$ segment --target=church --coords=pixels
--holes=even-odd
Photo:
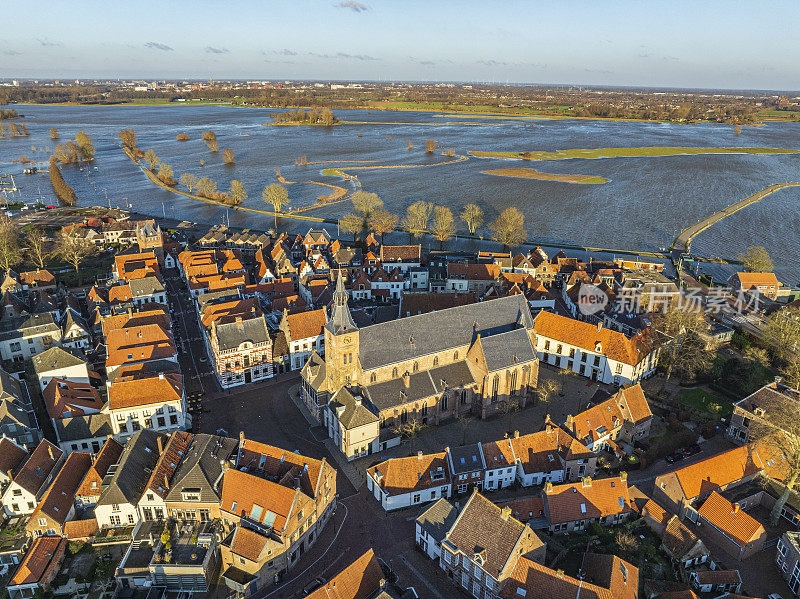
[[[412,424],[433,425],[468,413],[484,418],[511,405],[523,407],[537,382],[538,370],[532,319],[525,297],[520,294],[408,317],[363,327],[355,325],[348,306],[348,293],[340,275],[335,291],[331,316],[324,329],[325,357],[314,352],[302,370],[302,400],[347,457],[353,459],[380,451],[399,442],[398,431],[407,430]]]

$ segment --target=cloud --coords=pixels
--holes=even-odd
[[[274,53],[283,56],[297,56],[298,52],[288,49],[284,49],[279,51],[274,51]]]
[[[614,74],[614,72],[610,70],[584,68],[584,72],[590,73],[603,74]]]
[[[510,64],[504,61],[488,60],[480,60],[482,61],[477,61],[477,65],[478,64],[485,66],[493,67],[502,66],[507,66]]]
[[[219,48],[210,46],[206,46],[205,49],[205,53],[222,54],[229,53],[229,49],[222,47]]]
[[[434,66],[436,63],[433,61],[428,60],[424,60],[422,61],[418,61],[418,64],[428,66]]]
[[[338,58],[350,59],[362,61],[375,61],[380,60],[374,57],[366,55],[359,54],[357,55],[353,55],[345,53],[340,52],[335,56]]]
[[[679,61],[680,59],[681,58],[677,57],[665,55],[665,56],[661,57],[663,58],[663,60],[675,61]]]
[[[345,0],[333,5],[338,8],[349,9],[353,11],[358,13],[370,10],[370,6],[353,0]]]
[[[8,49],[3,52],[3,54],[10,56],[14,56],[21,55],[22,53],[18,51],[12,49]]]
[[[151,41],[144,44],[144,47],[148,48],[155,49],[162,51],[173,51],[173,48],[167,45]]]
[[[60,46],[63,44],[60,42],[56,41],[52,41],[47,38],[36,38],[40,45],[46,47],[51,47]]]

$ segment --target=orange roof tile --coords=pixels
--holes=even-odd
[[[269,541],[268,537],[262,535],[257,532],[250,529],[237,526],[229,549],[234,553],[251,561],[257,561],[263,550]]]
[[[390,495],[402,494],[447,484],[450,478],[447,463],[446,452],[436,453],[389,459],[368,469],[367,473],[375,478],[380,474],[379,487]],[[444,476],[441,480],[433,481],[430,474],[441,469]]]
[[[393,261],[416,261],[420,260],[421,252],[421,245],[382,245],[380,249],[380,259],[382,262]]]
[[[629,498],[627,482],[618,477],[592,480],[587,478],[588,486],[584,486],[584,480],[576,483],[554,486],[549,490],[545,490],[544,498],[551,524],[556,524],[606,516],[616,514],[632,512]]]
[[[503,439],[503,440],[485,443],[482,444],[482,450],[487,469],[491,470],[497,468],[503,468],[515,464],[515,460],[510,439]]]
[[[318,336],[323,334],[323,328],[327,321],[327,314],[325,308],[292,314],[287,315],[287,322],[291,340],[298,340]]]
[[[526,498],[518,499],[497,503],[498,507],[507,507],[511,508],[513,516],[522,522],[541,517],[544,515],[544,503],[542,497],[535,496]]]
[[[46,478],[62,455],[63,451],[45,439],[43,439],[37,446],[13,478],[14,482],[34,494],[37,493]]]
[[[103,479],[112,465],[118,462],[124,447],[114,439],[110,437],[106,441],[100,451],[95,457],[94,462],[87,472],[80,484],[76,492],[76,496],[86,497],[99,496],[102,490],[101,485]],[[91,485],[93,481],[96,485]]]
[[[614,599],[610,591],[586,581],[581,581],[565,574],[533,561],[525,556],[521,556],[499,595],[503,599],[520,599],[525,596],[534,599],[573,599],[579,596],[583,599]]]
[[[636,424],[653,416],[640,385],[638,384],[619,391],[609,399],[586,410],[577,415],[573,419],[572,433],[579,439],[586,443],[592,442],[607,432],[618,428],[626,422]]]
[[[647,515],[662,525],[666,527],[667,523],[672,516],[672,515],[652,499],[649,499],[642,508],[642,515]]]
[[[118,366],[128,362],[135,362],[172,357],[176,352],[172,336],[155,323],[122,329],[111,330],[106,338],[107,352],[106,366]]]
[[[520,461],[523,471],[527,474],[542,472],[549,472],[554,469],[561,469],[561,463],[559,458],[570,460],[591,454],[588,448],[570,434],[559,427],[548,426],[545,430],[512,438],[511,441],[516,458]]]
[[[739,507],[734,505],[715,491],[706,500],[698,511],[699,515],[722,531],[739,545],[744,546],[765,533],[764,527],[756,520]]]
[[[172,477],[183,459],[194,435],[190,433],[182,431],[175,431],[167,442],[161,454],[150,478],[146,486],[160,497],[164,498],[169,490]]]
[[[279,478],[292,468],[298,468],[306,472],[301,481],[304,492],[312,497],[316,497],[319,480],[323,470],[326,466],[325,460],[319,460],[305,456],[301,454],[248,439],[242,439],[240,443],[238,461],[239,467],[247,467],[251,470],[259,470]],[[262,455],[265,459],[262,464]]]
[[[654,480],[657,487],[663,478],[674,476],[680,484],[686,498],[692,499],[718,489],[733,482],[754,474],[761,470],[764,466],[761,457],[747,446],[741,446],[712,456],[668,473],[661,475]]]
[[[308,599],[369,599],[380,587],[381,581],[385,579],[382,570],[372,549],[369,550],[335,576],[323,586],[310,594]]]
[[[61,378],[52,378],[42,393],[45,405],[50,417],[54,419],[84,415],[99,412],[103,405],[98,392],[95,388],[88,384],[80,382],[76,382]]]
[[[279,532],[285,529],[292,515],[296,495],[302,492],[239,470],[229,469],[223,474],[221,509],[237,516],[244,516],[250,519],[272,527]]]
[[[0,470],[5,474],[14,473],[25,460],[28,455],[25,449],[17,445],[9,439],[5,437],[0,437]]]
[[[53,536],[43,536],[36,538],[8,584],[17,585],[36,583],[54,568],[63,558],[68,540],[61,537]]]
[[[64,535],[69,539],[84,539],[92,537],[99,532],[99,526],[96,518],[93,517],[89,519],[79,520],[73,520],[69,521],[64,524]]]
[[[652,341],[648,332],[642,331],[635,336],[629,339],[622,333],[603,327],[598,330],[597,326],[581,321],[548,312],[542,311],[534,318],[534,331],[538,335],[559,341],[594,352],[599,351],[610,359],[630,365],[636,365],[648,356],[653,349]]]
[[[83,452],[72,451],[30,517],[28,525],[36,526],[37,517],[42,514],[63,525],[66,521],[78,487],[91,466],[91,455]]]
[[[111,385],[108,394],[108,405],[111,410],[123,409],[154,404],[159,404],[171,401],[180,401],[183,393],[183,376],[176,374],[166,374],[132,379],[124,377],[117,378]]]
[[[262,314],[259,304],[255,298],[247,298],[245,299],[238,299],[230,301],[207,305],[201,316],[201,320],[204,327],[209,328],[214,321],[218,324],[223,324],[235,321],[236,317],[249,318],[256,318],[261,316]]]
[[[136,254],[129,254],[119,255],[115,257],[115,269],[120,279],[129,280],[142,278],[153,275],[160,276],[160,271],[157,259],[153,251],[149,251]]]
[[[171,328],[171,324],[169,316],[164,308],[154,308],[136,312],[129,311],[123,314],[111,315],[102,318],[102,325],[103,335],[107,336],[112,330],[152,324],[160,326],[163,330],[167,331]]]
[[[777,288],[780,284],[774,273],[739,272],[734,275],[739,281],[741,288],[747,290],[764,286],[773,286]]]

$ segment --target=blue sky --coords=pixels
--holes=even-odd
[[[0,77],[226,78],[444,80],[800,90],[800,1],[776,0],[762,11],[754,2],[704,0],[574,1],[328,0],[222,0],[63,1],[5,0],[0,38]]]

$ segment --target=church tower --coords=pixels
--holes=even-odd
[[[345,288],[343,275],[340,270],[334,295],[334,303],[331,317],[325,327],[325,352],[326,370],[334,390],[338,390],[343,385],[359,382],[360,369],[359,360],[359,331],[350,313],[348,303],[349,295]]]

